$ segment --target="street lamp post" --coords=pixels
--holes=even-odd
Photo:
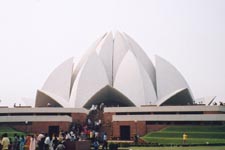
[[[137,120],[134,120],[135,124],[135,130],[136,134],[135,132],[135,138],[134,136],[135,140],[135,143],[137,146],[138,140],[137,127]]]
[[[113,132],[114,128],[114,124],[113,120],[111,124],[111,128],[112,134],[111,132],[112,136],[111,134],[111,140],[113,140]]]
[[[26,129],[26,135],[28,132],[28,121],[26,119],[25,123]]]
[[[137,136],[137,120],[135,120],[135,130]]]

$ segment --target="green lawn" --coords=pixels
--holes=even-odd
[[[0,136],[1,136],[5,133],[9,134],[8,135],[8,137],[13,138],[15,133],[20,136],[21,135],[25,135],[25,133],[23,132],[21,132],[9,127],[0,127]]]
[[[225,146],[197,146],[195,147],[130,147],[129,150],[225,150]]]
[[[169,131],[182,132],[186,131],[187,132],[223,132],[225,131],[225,127],[224,125],[222,126],[200,126],[196,125],[198,126],[173,126],[166,128],[160,131]]]
[[[210,144],[223,143],[225,144],[225,126],[171,126],[173,127],[169,127],[157,132],[152,132],[142,137],[141,138],[150,143],[169,144],[178,144],[176,145],[182,144],[182,135],[184,132],[188,134],[188,137],[187,144],[206,144],[206,143]]]

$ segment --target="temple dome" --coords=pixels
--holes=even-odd
[[[157,55],[155,65],[154,65],[146,54],[138,44],[130,37],[127,34],[118,32],[114,35],[110,32],[105,34],[94,42],[92,46],[88,49],[86,53],[78,62],[74,62],[73,58],[68,59],[56,68],[50,75],[41,89],[37,91],[36,100],[36,107],[44,107],[50,104],[56,107],[82,107],[89,108],[93,104],[98,104],[103,103],[108,106],[137,106],[153,104],[154,105],[187,105],[193,103],[192,95],[188,84],[178,70],[167,61]]]

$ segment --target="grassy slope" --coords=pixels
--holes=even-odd
[[[130,147],[130,150],[225,150],[225,146],[198,146],[196,147]]]
[[[16,131],[15,129],[8,127],[0,127],[0,136],[2,136],[2,134],[6,133],[9,135],[7,136],[11,138],[14,137],[15,132],[17,135],[25,135],[25,133],[24,132]]]
[[[215,143],[225,143],[225,126],[172,126],[174,127],[169,127],[160,131],[151,133],[148,134],[143,137],[142,137],[145,141],[153,143],[168,144],[181,144],[182,142],[182,136],[183,132],[186,132],[188,135],[188,139],[187,143],[192,144],[196,144]]]

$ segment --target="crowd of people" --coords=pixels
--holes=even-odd
[[[108,146],[107,141],[107,134],[104,132],[100,132],[101,123],[102,123],[98,113],[99,113],[103,112],[104,108],[104,104],[102,102],[102,104],[98,106],[96,105],[92,105],[92,106],[86,120],[86,121],[87,122],[82,125],[78,123],[74,123],[71,127],[69,131],[61,131],[58,133],[52,134],[50,135],[46,133],[33,134],[29,134],[25,136],[21,135],[14,134],[13,138],[9,138],[7,133],[3,134],[0,140],[0,144],[1,150],[69,150],[67,147],[67,143],[70,142],[89,140],[91,141],[91,143],[95,150],[99,149],[100,144],[102,144],[102,150],[106,150]]]
[[[46,132],[44,135],[44,133],[28,135],[25,137],[22,135],[18,136],[16,133],[13,138],[9,138],[7,133],[4,133],[1,138],[0,147],[1,150],[48,150],[69,150],[67,147],[67,143],[70,142],[81,141],[86,140],[90,140],[95,150],[98,150],[100,144],[98,143],[102,143],[103,150],[107,149],[107,137],[106,133],[101,133],[101,136],[99,133],[92,130],[88,130],[85,126],[83,130],[79,134],[72,132],[74,131],[66,132],[61,131],[58,136],[54,135],[54,134],[50,136]]]
[[[5,133],[1,136],[0,141],[0,149],[3,150],[24,150],[25,144],[26,144],[26,140],[23,135],[20,136],[16,134],[14,134],[13,140],[10,138],[9,138],[7,133]]]

